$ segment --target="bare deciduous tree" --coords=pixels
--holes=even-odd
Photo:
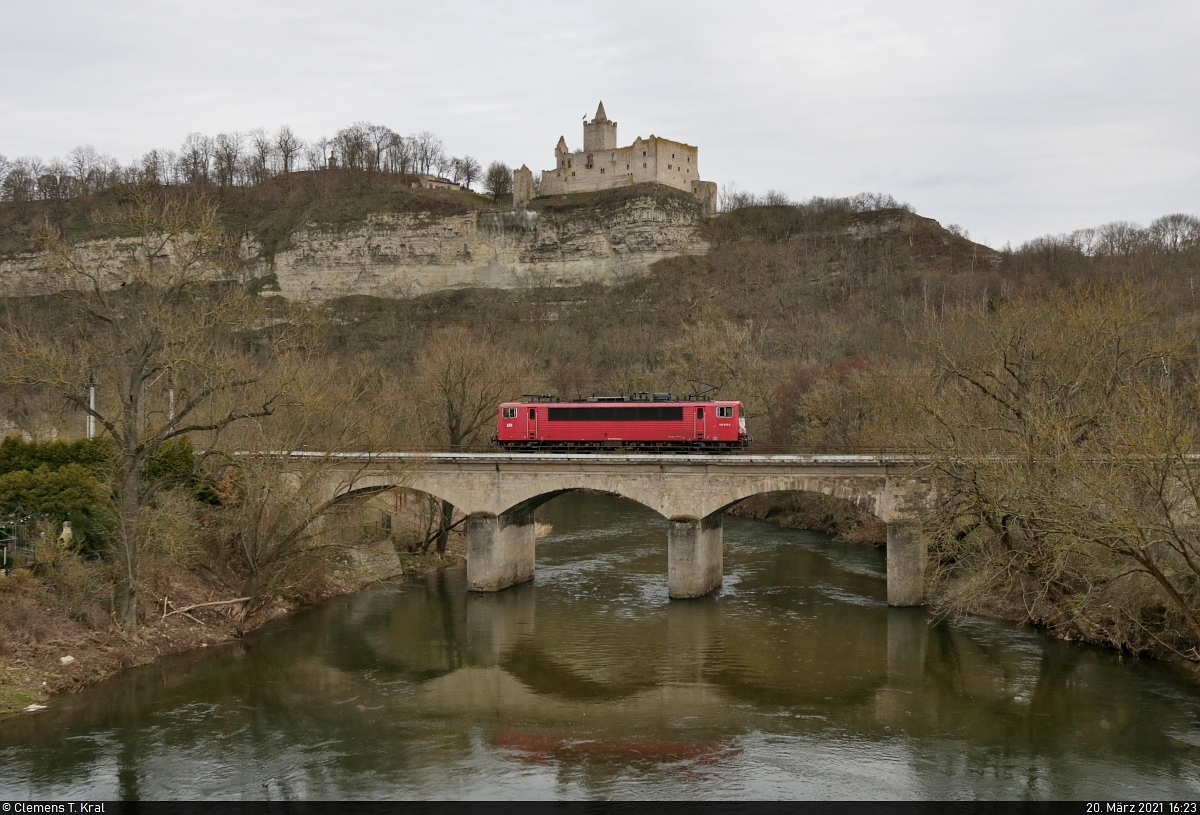
[[[457,179],[465,188],[470,189],[473,183],[479,180],[482,170],[480,163],[474,158],[468,155],[458,160],[457,167]]]
[[[939,387],[917,395],[930,421],[919,435],[921,448],[935,450],[935,470],[946,480],[943,501],[928,525],[948,606],[966,608],[981,597],[1006,597],[1022,602],[1030,620],[1121,647],[1145,648],[1150,639],[1200,662],[1200,636],[1200,466],[1190,456],[1200,414],[1194,359],[1188,358],[1189,338],[1161,321],[1149,295],[1130,290],[1054,294],[1045,302],[1017,302],[950,313],[944,324],[933,326],[925,343],[937,363]]]
[[[173,169],[177,162],[176,156],[170,151],[164,151],[153,149],[144,154],[139,163],[139,174],[138,183],[153,185],[165,184],[170,182]]]
[[[276,132],[274,146],[279,162],[281,173],[287,174],[293,171],[304,148],[304,143],[292,130],[290,126],[285,124]]]
[[[339,130],[332,141],[331,145],[340,165],[344,169],[370,170],[372,159],[374,155],[373,143],[370,131],[371,126],[364,122],[356,122],[350,126]]]
[[[257,128],[249,132],[250,147],[251,151],[247,164],[250,183],[254,185],[261,184],[270,177],[275,147],[273,138],[262,128]]]
[[[215,174],[218,185],[223,186],[231,186],[238,183],[242,162],[242,156],[245,145],[245,137],[237,131],[227,134],[223,133],[218,135],[213,141],[213,155],[215,162]]]
[[[94,191],[96,184],[96,172],[101,166],[100,157],[93,145],[85,145],[74,149],[67,154],[67,164],[78,185],[79,194],[87,195]]]
[[[380,125],[369,125],[366,129],[368,135],[371,153],[368,169],[375,172],[381,171],[385,169],[387,151],[398,137],[390,128]]]
[[[489,166],[484,181],[485,189],[496,201],[501,195],[512,193],[512,172],[508,165],[500,161],[493,161]]]
[[[305,149],[305,158],[308,170],[313,171],[325,169],[332,154],[332,143],[327,137],[322,137],[308,143]]]
[[[8,167],[0,189],[5,199],[14,202],[20,202],[32,200],[36,197],[37,189],[37,180],[44,166],[39,158],[26,156],[18,158],[12,161]]]
[[[416,172],[428,174],[444,154],[444,148],[441,139],[429,131],[424,131],[410,138],[413,148],[413,155]]]
[[[390,390],[379,387],[377,372],[367,365],[340,365],[310,349],[306,353],[294,352],[256,385],[263,399],[281,392],[280,408],[272,414],[230,429],[239,449],[255,453],[230,457],[223,478],[223,508],[209,567],[239,597],[249,598],[240,610],[243,619],[297,576],[305,564],[322,563],[356,545],[361,531],[351,513],[370,497],[403,483],[410,465],[371,457],[393,416]],[[394,469],[391,485],[361,484],[368,472],[373,478]],[[346,457],[345,453],[368,453],[361,459]]]
[[[444,152],[437,157],[434,167],[438,176],[443,177],[448,177],[455,172],[458,164],[458,159]]]
[[[533,364],[519,351],[502,347],[459,325],[435,331],[416,357],[412,389],[428,439],[431,443],[456,447],[487,441],[494,432],[494,424],[500,402],[536,388]],[[444,553],[454,507],[443,501],[441,530],[437,540],[437,550]]]
[[[405,175],[409,174],[412,170],[414,162],[414,151],[412,140],[393,133],[393,137],[389,142],[384,153],[384,167],[389,172]]]
[[[50,391],[95,419],[99,428],[113,438],[117,451],[113,484],[118,516],[112,559],[117,571],[115,605],[122,626],[130,633],[137,633],[144,512],[171,477],[143,479],[144,467],[166,441],[186,436],[198,436],[209,455],[220,449],[220,436],[229,426],[247,418],[267,416],[275,409],[279,394],[250,392],[269,366],[270,348],[255,354],[245,349],[250,332],[263,314],[263,306],[230,276],[228,249],[213,208],[201,198],[168,198],[160,189],[130,188],[116,208],[95,216],[95,228],[111,236],[104,249],[70,245],[57,232],[46,235],[46,249],[62,279],[62,297],[75,318],[52,333],[11,326],[0,334],[8,359],[3,378],[12,383]],[[91,405],[87,384],[96,381],[97,400]],[[280,345],[288,332],[280,330],[273,341]]]
[[[1187,214],[1177,213],[1158,218],[1150,224],[1148,231],[1153,239],[1162,250],[1172,253],[1182,252],[1200,245],[1200,218]]]
[[[213,147],[212,140],[206,135],[194,132],[187,135],[179,154],[180,174],[189,184],[198,185],[208,182],[210,178]]]
[[[720,212],[729,212],[746,207],[758,205],[759,199],[754,194],[740,189],[736,182],[731,181],[721,185],[718,201]]]

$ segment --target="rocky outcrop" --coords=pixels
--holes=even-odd
[[[591,211],[588,217],[523,210],[508,212],[477,212],[434,219],[418,214],[381,214],[354,228],[329,231],[313,225],[292,235],[290,248],[277,254],[267,270],[275,273],[281,293],[290,299],[328,299],[349,294],[412,296],[440,290],[471,287],[496,288],[576,285],[588,281],[607,282],[646,272],[657,259],[706,252],[709,246],[700,236],[700,216],[691,208],[638,199],[610,212]]]
[[[325,300],[353,294],[402,297],[455,288],[507,288],[575,285],[589,281],[608,282],[645,273],[654,262],[667,257],[707,252],[709,246],[700,235],[703,217],[695,203],[650,195],[609,205],[542,210],[478,211],[446,216],[423,213],[379,213],[355,225],[338,227],[310,224],[293,232],[283,246],[268,256],[256,242],[246,241],[242,250],[255,276],[273,275],[283,296],[297,300]],[[0,295],[42,294],[55,288],[45,258],[35,253],[0,259]]]
[[[24,253],[0,258],[0,296],[28,296],[44,294],[57,290],[59,277],[51,272],[47,265],[46,260],[41,254]]]

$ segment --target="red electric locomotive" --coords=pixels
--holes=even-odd
[[[636,394],[632,397],[592,397],[575,401],[559,401],[552,397],[525,397],[531,401],[505,403],[499,406],[497,433],[494,441],[512,451],[572,451],[581,452],[618,448],[630,448],[649,451],[718,452],[745,447],[751,440],[747,433],[743,404],[737,401],[674,401],[669,394]]]

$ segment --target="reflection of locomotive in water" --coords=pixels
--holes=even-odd
[[[639,393],[632,396],[582,398],[574,401],[561,401],[551,396],[525,397],[529,401],[505,403],[499,406],[497,433],[494,441],[511,451],[565,451],[584,452],[620,448],[650,451],[683,452],[718,452],[743,448],[751,442],[746,429],[744,408],[741,402],[693,398],[677,401],[665,393]]]

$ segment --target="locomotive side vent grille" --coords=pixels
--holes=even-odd
[[[683,407],[649,406],[637,407],[548,407],[548,421],[683,421]]]

